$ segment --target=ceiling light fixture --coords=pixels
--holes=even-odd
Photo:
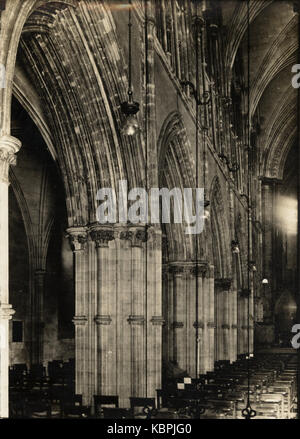
[[[240,252],[239,245],[238,241],[233,240],[231,244],[232,252],[232,253],[237,254],[241,253]]]
[[[138,121],[136,116],[139,110],[139,103],[134,101],[133,97],[132,80],[132,21],[131,14],[132,4],[131,0],[129,0],[128,25],[128,100],[121,104],[121,109],[126,118],[122,126],[121,131],[123,135],[130,136],[134,136],[139,130],[139,126]]]

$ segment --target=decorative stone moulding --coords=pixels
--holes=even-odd
[[[82,326],[86,325],[86,324],[88,320],[86,316],[74,316],[72,322],[73,322],[75,326]]]
[[[144,316],[140,315],[130,315],[128,319],[127,320],[129,324],[134,325],[144,325],[145,321],[145,320]]]
[[[74,252],[84,250],[87,242],[87,235],[86,228],[82,227],[83,228],[77,228],[73,227],[75,228],[70,228],[66,230],[67,236],[69,239],[71,247]]]
[[[173,328],[176,329],[182,329],[184,327],[184,323],[182,322],[173,322]]]
[[[110,227],[91,226],[90,230],[90,234],[91,238],[95,243],[97,248],[102,247],[106,247],[108,246],[108,242],[114,240],[114,237],[115,238],[113,229]]]
[[[161,316],[153,316],[150,321],[153,324],[151,325],[158,326],[163,326],[165,323],[165,321],[163,317]]]
[[[141,247],[143,243],[147,242],[148,239],[149,241],[149,234],[146,228],[146,226],[139,226],[123,225],[117,224],[112,228],[114,235],[114,239],[118,239],[126,241],[130,241],[131,245],[134,247]]]
[[[110,315],[97,315],[94,320],[97,325],[104,325],[106,326],[111,324],[112,320]]]
[[[194,276],[204,277],[208,272],[209,274],[209,267],[207,263],[205,262],[198,262],[200,263],[196,264],[192,267],[191,268],[191,274]]]
[[[196,328],[200,329],[204,329],[204,323],[201,321],[197,321],[199,322],[194,322],[193,327]]]
[[[0,319],[5,320],[5,319],[10,320],[15,313],[15,310],[13,309],[11,304],[8,304],[0,303]]]
[[[13,136],[9,136],[5,135],[5,136],[0,137],[0,181],[9,184],[9,169],[10,165],[16,165],[16,154],[19,150],[21,146],[21,142]]]
[[[170,265],[169,269],[170,273],[174,275],[175,276],[179,276],[183,275],[184,271],[184,267],[181,265]]]

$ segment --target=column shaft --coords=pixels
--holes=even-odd
[[[83,394],[83,404],[90,405],[92,396],[89,392],[87,368],[88,350],[87,322],[88,292],[88,279],[87,275],[88,271],[88,255],[86,250],[87,244],[87,237],[85,228],[78,227],[76,228],[71,228],[67,230],[74,257],[74,276],[75,298],[75,315],[73,319],[73,322],[75,326],[75,388],[76,394]]]
[[[9,344],[9,321],[14,312],[9,304],[9,252],[8,201],[8,190],[9,182],[8,178],[9,168],[10,164],[15,164],[15,154],[19,149],[21,145],[18,140],[10,136],[0,137],[0,203],[1,207],[0,212],[0,240],[1,244],[0,261],[0,418],[7,418],[9,413],[8,394]]]

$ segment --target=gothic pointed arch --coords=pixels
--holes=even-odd
[[[227,278],[231,276],[231,254],[230,250],[231,246],[230,240],[229,227],[227,223],[225,211],[225,207],[220,181],[216,175],[212,182],[210,191],[211,209],[211,256],[214,264],[215,278]]]
[[[159,176],[159,183],[160,187],[165,187],[169,189],[178,188],[183,192],[184,188],[196,189],[195,162],[191,146],[182,117],[177,111],[170,113],[164,122],[158,140]],[[196,256],[195,236],[186,234],[185,232],[186,224],[166,224],[164,227],[168,242],[169,259],[175,261],[195,260]],[[197,237],[199,244],[198,259],[203,259],[204,253],[203,246],[201,240],[202,237],[200,233]]]

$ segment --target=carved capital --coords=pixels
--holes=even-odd
[[[277,178],[269,177],[260,176],[262,177],[258,178],[261,180],[262,185],[272,186],[281,185],[282,185],[283,181]]]
[[[204,277],[209,273],[208,269],[208,265],[204,262],[199,262],[199,263],[193,266],[190,271],[193,276]]]
[[[134,229],[136,230],[132,231],[132,246],[137,247],[143,246],[141,245],[146,242],[147,242],[148,236],[147,230],[144,227],[143,229],[139,228],[140,229]]]
[[[112,320],[110,316],[108,315],[97,315],[94,320],[97,325],[103,325],[107,326],[111,324]]]
[[[175,276],[176,277],[182,276],[184,272],[184,266],[182,265],[172,265],[170,266],[169,267],[169,272]]]
[[[144,316],[140,315],[130,315],[127,320],[129,324],[134,325],[144,325],[145,321],[145,320]]]
[[[114,240],[114,232],[111,228],[105,227],[100,228],[96,226],[97,227],[91,228],[90,233],[91,239],[95,242],[96,248],[107,247],[108,247],[108,242]]]
[[[121,231],[120,231],[118,235],[119,239],[124,240],[132,241],[133,237],[133,232],[128,230],[123,230]]]
[[[88,320],[86,316],[74,316],[72,320],[73,324],[76,326],[84,326],[86,325]]]
[[[70,242],[71,247],[74,252],[82,251],[85,250],[87,241],[87,235],[86,228],[82,227],[77,227],[79,228],[68,228],[66,232]]]
[[[16,154],[19,150],[21,146],[21,142],[14,137],[10,136],[2,136],[0,139],[0,181],[5,182],[3,183],[9,184],[9,165],[16,165]]]
[[[207,325],[208,328],[212,328],[212,329],[216,328],[216,326],[214,322],[208,322]]]

